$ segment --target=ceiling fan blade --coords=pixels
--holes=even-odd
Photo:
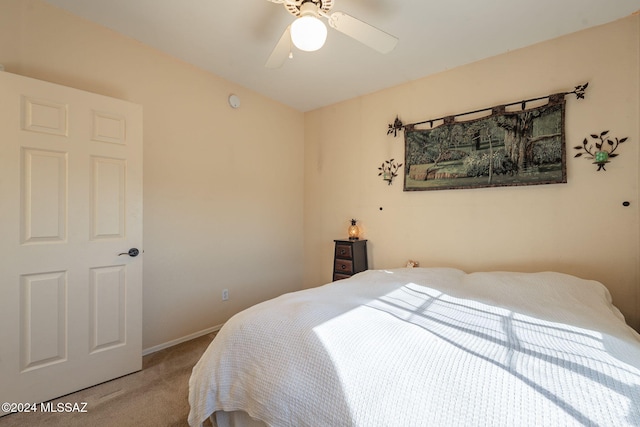
[[[284,63],[289,56],[291,49],[291,43],[290,26],[285,30],[272,52],[265,65],[266,68],[280,68]]]
[[[342,12],[335,12],[328,16],[329,25],[333,28],[349,36],[371,48],[381,53],[388,53],[392,51],[398,42],[398,38]]]

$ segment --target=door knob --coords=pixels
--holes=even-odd
[[[127,255],[131,257],[137,257],[135,256],[139,255],[139,250],[136,248],[132,248],[127,252],[125,252],[118,254],[118,256]]]

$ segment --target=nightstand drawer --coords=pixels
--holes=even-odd
[[[339,273],[352,274],[353,272],[353,263],[351,260],[343,259],[335,259],[334,266],[334,271]]]
[[[335,251],[335,257],[338,258],[347,258],[351,259],[352,258],[352,254],[351,245],[348,245],[336,244]]]
[[[334,273],[333,276],[333,281],[335,281],[350,278],[351,276],[352,275],[347,275],[338,273]]]

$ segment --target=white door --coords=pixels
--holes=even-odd
[[[142,110],[139,105],[0,71],[0,402],[41,402],[139,370],[142,362],[141,334],[142,290]],[[140,256],[118,255],[128,252],[130,248],[139,248]]]

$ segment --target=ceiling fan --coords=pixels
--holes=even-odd
[[[320,17],[326,18],[330,27],[352,38],[381,53],[387,53],[393,50],[398,41],[397,38],[381,30],[342,12],[329,13],[333,6],[335,0],[267,0],[275,3],[282,4],[288,12],[297,17],[295,21],[287,27],[272,52],[265,65],[268,68],[280,68],[286,59],[292,57],[292,44],[301,50],[312,51],[319,49],[325,43],[327,30]]]

